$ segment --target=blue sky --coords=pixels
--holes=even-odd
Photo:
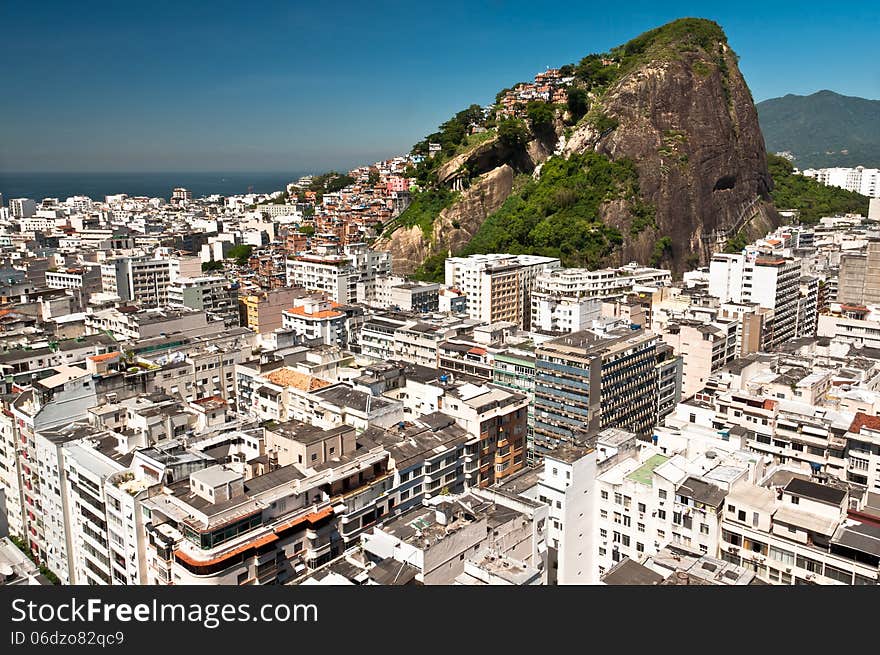
[[[756,101],[790,93],[805,94],[824,89],[876,99],[880,98],[880,74],[876,45],[880,30],[880,13],[870,3],[834,4],[824,9],[805,2],[550,2],[293,2],[90,2],[70,3],[0,1],[0,74],[5,102],[0,103],[0,171],[268,171],[343,168],[403,152],[456,111],[474,102],[485,104],[500,90],[542,69],[576,61],[588,53],[605,51],[648,29],[685,15],[711,18],[723,25]]]

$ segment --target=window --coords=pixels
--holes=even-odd
[[[795,496],[792,496],[792,503],[795,504],[799,504],[799,497]]]
[[[561,501],[557,500],[556,503],[556,507],[557,509],[561,509]]]
[[[622,542],[623,546],[628,547],[630,546],[630,537],[627,535],[623,535],[622,538]]]
[[[825,564],[825,576],[833,580],[847,584],[852,584],[853,580],[853,573]]]
[[[620,493],[615,493],[614,498],[615,505],[616,504],[622,504],[623,502],[623,495]]]
[[[619,524],[621,523],[622,517],[620,513],[618,512],[614,512],[614,520],[613,518],[614,523]]]
[[[735,511],[735,507],[732,505],[728,504],[727,509],[728,512],[734,513]]]
[[[812,573],[821,575],[823,570],[823,566],[822,562],[799,555],[796,556],[796,563],[797,567],[804,569]]]
[[[603,538],[607,538],[607,529],[603,528],[601,528],[600,531],[600,537]]]
[[[662,489],[658,489],[658,497],[661,499],[665,499],[667,498],[667,494],[666,490]]]
[[[658,510],[658,518],[662,520],[665,520],[666,518],[666,511],[664,510]]]
[[[600,512],[600,518],[605,519],[609,518],[608,517],[608,513],[607,510],[603,509],[601,509]]]
[[[644,544],[640,542],[636,542],[636,550],[639,554],[644,552]]]
[[[757,527],[759,523],[759,513],[753,511],[752,524],[755,527]]]
[[[608,500],[609,496],[608,491],[606,490],[602,490],[600,493],[601,499],[606,500]]]
[[[746,520],[746,513],[744,510],[740,510],[738,513],[737,517],[739,521],[745,522]]]
[[[769,555],[771,558],[783,563],[784,565],[790,567],[795,565],[795,557],[793,552],[786,551],[770,545],[769,551]]]
[[[663,530],[659,530],[658,528],[657,533],[658,538],[662,539],[665,538],[665,531]]]
[[[704,555],[708,553],[708,547],[704,544],[700,544],[699,547],[700,553]]]
[[[605,548],[601,547],[599,549],[599,555],[601,556],[605,556],[607,551],[606,550]]]
[[[646,509],[646,505],[643,503],[638,503],[638,511],[641,513],[645,513]]]
[[[645,524],[643,523],[639,523],[638,522],[637,527],[638,532],[643,533],[645,532]]]
[[[722,532],[722,539],[727,542],[736,546],[742,546],[742,535],[723,529]]]
[[[708,535],[709,533],[709,527],[706,523],[701,523],[700,528],[700,530],[701,534]]]
[[[626,528],[631,526],[631,520],[630,516],[625,515],[624,517],[623,515],[623,524]]]
[[[616,543],[620,543],[621,539],[621,533],[617,531],[613,531],[613,542]]]

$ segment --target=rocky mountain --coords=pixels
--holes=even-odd
[[[491,136],[473,147],[449,141],[455,153],[438,163],[427,162],[420,174],[425,186],[451,190],[444,207],[432,218],[421,213],[418,224],[411,223],[418,209],[409,208],[376,244],[393,253],[397,272],[439,278],[445,255],[492,251],[527,252],[560,256],[567,265],[601,266],[637,261],[668,266],[678,273],[703,262],[735,236],[758,236],[779,222],[770,197],[772,185],[755,105],[722,29],[713,22],[700,19],[681,19],[646,33],[607,53],[586,56],[580,63],[560,69],[572,79],[566,106],[529,102],[521,118],[504,118],[498,110],[485,121]]]
[[[842,166],[851,167],[861,165],[868,167],[880,167],[880,101],[841,95],[827,89],[807,96],[789,94],[783,97],[770,99],[757,104],[757,110],[767,149],[771,152],[790,152],[794,157],[793,163],[800,169]]]

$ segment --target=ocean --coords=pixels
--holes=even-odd
[[[250,192],[265,193],[285,189],[287,184],[309,172],[212,172],[84,173],[10,173],[0,172],[0,191],[6,205],[10,199],[24,197],[33,199],[38,202],[47,197],[57,198],[63,202],[68,196],[85,195],[96,201],[103,201],[104,196],[123,193],[133,196],[141,196],[170,198],[173,187],[183,187],[189,189],[195,198],[218,194],[226,196]]]

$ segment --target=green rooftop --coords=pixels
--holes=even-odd
[[[652,486],[652,476],[655,469],[670,459],[669,457],[658,454],[651,457],[638,468],[625,477],[643,485]]]

